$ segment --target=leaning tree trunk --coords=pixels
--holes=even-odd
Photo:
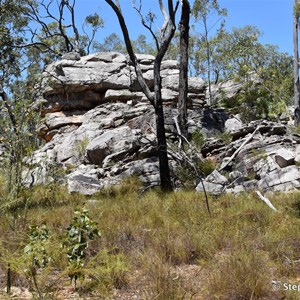
[[[294,54],[294,97],[295,113],[294,120],[295,126],[299,125],[300,123],[300,99],[299,68],[299,57],[298,40],[299,20],[299,15],[298,10],[299,0],[294,0],[294,23],[293,34]]]
[[[188,0],[182,0],[182,10],[180,23],[179,27],[180,31],[180,65],[179,84],[178,107],[178,121],[180,130],[182,135],[187,138],[188,134],[187,119],[187,107],[188,85],[188,59],[189,37],[189,31],[190,9],[190,5]]]

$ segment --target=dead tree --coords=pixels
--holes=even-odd
[[[179,84],[178,107],[178,121],[180,130],[182,135],[186,138],[188,137],[187,116],[187,107],[188,85],[188,65],[189,35],[189,31],[190,9],[190,5],[188,0],[182,0],[182,4],[181,19],[179,24],[180,36],[180,65]]]
[[[168,0],[168,14],[161,0],[158,0],[161,11],[164,17],[164,23],[160,31],[160,38],[159,40],[152,30],[151,25],[147,25],[142,19],[142,24],[148,28],[152,34],[156,43],[157,49],[157,53],[154,62],[154,92],[151,92],[143,77],[141,69],[133,49],[125,20],[121,11],[119,1],[114,2],[113,0],[105,0],[108,5],[113,9],[118,19],[123,35],[127,51],[136,73],[139,84],[143,92],[154,108],[155,113],[157,141],[159,164],[159,168],[161,184],[161,188],[166,191],[172,190],[172,186],[171,181],[167,149],[167,144],[165,130],[164,115],[162,94],[161,90],[162,86],[160,73],[161,69],[161,63],[165,54],[174,35],[176,29],[175,22],[175,16],[179,4],[179,0],[176,1],[175,8],[173,4],[173,0]]]
[[[295,111],[294,122],[296,126],[300,124],[300,93],[299,72],[299,48],[298,41],[299,23],[300,5],[299,0],[294,0],[294,7],[293,16],[294,22],[293,33],[294,55],[294,99]]]

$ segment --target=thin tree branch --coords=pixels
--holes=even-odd
[[[128,30],[123,16],[120,10],[116,4],[111,0],[105,0],[108,5],[113,9],[117,16],[122,30],[127,51],[131,61],[135,69],[137,76],[138,81],[142,90],[146,96],[147,98],[153,106],[155,105],[154,98],[154,97],[146,83],[143,77],[142,71],[138,62],[132,46]]]
[[[153,30],[151,24],[149,27],[145,21],[144,17],[141,12],[142,6],[141,2],[140,0],[140,5],[138,9],[135,5],[135,0],[132,5],[135,10],[136,10],[139,15],[143,26],[147,29],[148,29],[154,40],[156,45],[157,51],[159,51],[160,45],[159,47],[159,42]]]

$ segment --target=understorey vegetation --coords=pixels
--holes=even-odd
[[[293,59],[289,54],[280,52],[278,46],[261,44],[261,31],[254,26],[229,29],[225,26],[227,10],[220,7],[218,0],[156,0],[157,12],[163,16],[163,22],[157,26],[157,15],[153,12],[145,13],[143,6],[147,1],[130,1],[137,14],[140,26],[146,28],[149,36],[141,35],[134,40],[130,38],[124,4],[117,0],[97,1],[109,6],[118,19],[124,40],[114,33],[97,41],[97,34],[105,24],[105,20],[96,12],[85,17],[84,24],[77,24],[76,0],[59,1],[30,0],[0,1],[0,279],[0,299],[124,299],[188,300],[299,299],[300,279],[300,191],[265,194],[277,210],[270,209],[255,192],[223,193],[214,196],[194,191],[197,185],[215,170],[229,172],[227,166],[254,135],[258,128],[249,131],[250,135],[242,144],[231,148],[230,160],[223,167],[213,155],[201,155],[204,146],[211,136],[204,136],[202,125],[188,123],[188,75],[196,76],[203,79],[203,95],[192,95],[203,104],[198,111],[223,110],[245,122],[261,119],[277,122],[285,115],[292,132],[285,140],[295,146],[300,130],[299,72],[298,49],[295,49],[293,74]],[[120,184],[104,188],[91,196],[69,193],[65,183],[69,171],[77,166],[56,160],[48,153],[43,157],[47,163],[43,167],[40,160],[33,161],[33,152],[50,142],[57,133],[65,133],[84,121],[67,121],[63,130],[55,125],[51,132],[43,118],[48,112],[60,113],[60,104],[54,99],[49,110],[39,106],[45,104],[42,74],[47,72],[46,66],[62,58],[73,66],[84,56],[97,51],[115,51],[128,55],[130,66],[135,73],[139,89],[150,104],[155,118],[153,143],[149,150],[159,161],[160,188],[145,188],[138,177],[129,177]],[[172,124],[165,124],[164,109],[167,105],[162,92],[163,60],[178,60],[178,68],[170,73],[178,77],[178,96],[172,106],[177,111]],[[86,153],[90,140],[85,136],[74,145],[75,160],[85,164]],[[47,83],[54,88],[57,80],[62,84],[61,91],[52,98],[65,96],[69,103],[68,89],[60,78],[64,74],[63,67],[56,65],[57,77]],[[233,135],[223,129],[216,134],[217,146],[227,149],[234,140]],[[137,53],[153,55],[153,87],[142,71],[150,71],[148,58],[139,61]],[[295,28],[294,43],[298,43],[299,4],[295,1]],[[255,149],[251,154],[256,160],[267,159],[268,152]],[[224,91],[228,85],[239,86],[234,97],[229,97]],[[92,94],[99,105],[108,89]],[[106,171],[103,164],[102,174],[92,173],[90,178],[100,182]],[[295,96],[295,127],[291,124],[293,112],[288,109]],[[166,126],[176,128],[176,135],[171,140],[166,133]],[[300,167],[294,156],[284,167]],[[250,172],[245,177],[248,181],[259,179],[256,172]],[[93,130],[106,130],[105,117],[102,125],[96,124]],[[178,167],[168,169],[175,160]],[[36,175],[40,166],[43,178]],[[286,129],[278,125],[278,132]],[[109,126],[116,127],[114,119]],[[116,155],[111,161],[118,160]]]
[[[22,292],[26,291],[36,299],[70,299],[77,296],[86,299],[93,296],[99,299],[125,299],[126,295],[136,295],[142,299],[250,299],[298,299],[297,291],[285,291],[282,283],[297,284],[300,273],[299,252],[300,241],[298,232],[300,223],[300,192],[271,194],[269,198],[278,211],[273,211],[253,193],[245,193],[234,196],[226,194],[216,198],[209,198],[211,215],[207,212],[204,194],[192,191],[164,193],[153,190],[142,194],[140,181],[134,177],[126,180],[120,185],[105,190],[91,197],[67,194],[63,187],[58,188],[50,203],[42,187],[37,187],[20,194],[20,198],[29,198],[39,206],[19,206],[17,215],[2,207],[0,251],[1,278],[2,292],[6,287],[6,274],[8,265],[10,269],[11,294],[18,287]],[[274,290],[272,281],[280,282],[283,286]],[[3,192],[0,197],[4,199],[7,195]],[[4,291],[1,299],[6,297]]]

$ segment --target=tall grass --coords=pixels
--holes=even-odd
[[[40,280],[40,284],[48,288],[59,289],[59,281],[54,280],[64,276],[67,263],[64,251],[60,249],[61,239],[72,219],[75,208],[84,204],[89,210],[92,219],[97,222],[101,236],[90,244],[87,261],[83,267],[85,278],[80,287],[82,293],[92,293],[100,299],[110,296],[113,289],[122,290],[131,290],[138,286],[143,292],[143,299],[282,299],[293,296],[282,290],[273,291],[271,281],[275,280],[286,282],[296,282],[300,274],[300,193],[280,194],[267,195],[278,210],[276,214],[253,194],[247,193],[236,196],[224,195],[217,199],[209,199],[213,216],[208,215],[203,195],[192,191],[165,193],[153,190],[142,194],[140,182],[135,178],[130,178],[121,185],[107,189],[89,198],[78,195],[69,195],[63,187],[56,187],[56,194],[51,198],[47,189],[42,187],[24,191],[22,195],[31,205],[18,208],[18,215],[14,225],[18,230],[11,231],[12,223],[9,210],[0,220],[1,261],[3,269],[8,262],[15,266],[15,272],[22,278],[22,270],[17,267],[21,253],[27,237],[29,225],[46,223],[51,233],[50,251],[53,257],[51,264]],[[188,266],[193,266],[193,270],[197,270],[197,276],[190,276]],[[56,284],[47,287],[47,276]],[[136,271],[140,275],[136,283]],[[19,284],[25,284],[23,277]]]

